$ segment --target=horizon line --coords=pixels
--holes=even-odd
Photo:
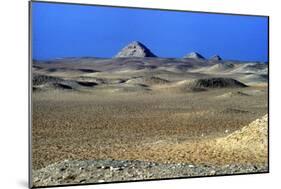
[[[152,57],[113,57],[106,57],[92,56],[88,56],[84,55],[86,56],[66,56],[62,57],[46,58],[32,58],[32,61],[50,61],[66,59],[91,59],[89,58],[96,59],[123,59],[144,58],[148,58],[155,59],[159,58],[164,59],[188,59],[192,60],[193,58],[175,57],[164,57],[160,56]],[[245,62],[262,63],[269,63],[269,60],[265,61],[259,60],[248,60],[230,59],[223,59],[222,57],[222,60],[214,60],[212,61],[221,62],[229,61],[240,62]],[[207,61],[211,61],[211,56],[210,58],[198,59],[193,59],[196,60]]]

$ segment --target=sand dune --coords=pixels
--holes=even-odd
[[[231,151],[235,149],[240,150],[249,150],[255,153],[257,153],[266,154],[268,142],[268,115],[266,115],[261,118],[254,121],[247,126],[246,126],[239,130],[232,133],[226,137],[224,138],[217,139],[217,145],[219,145],[225,149],[223,150],[227,150]]]
[[[34,92],[38,92],[54,90],[81,91],[99,93],[99,91],[111,94],[138,92],[138,91],[147,92],[154,92],[180,93],[205,91],[213,89],[245,87],[246,86],[266,85],[268,80],[267,73],[263,73],[267,70],[267,65],[258,63],[241,63],[218,61],[220,62],[213,61],[192,59],[188,58],[182,59],[173,59],[142,57],[134,57],[130,58],[99,59],[91,58],[76,59],[74,58],[66,59],[60,59],[49,62],[41,62],[34,64],[34,87],[33,85]],[[235,94],[220,94],[221,98],[233,97]]]
[[[267,127],[268,129],[267,114],[261,118],[256,120],[240,129],[226,136],[215,139],[205,139],[194,141],[181,142],[177,144],[173,143],[158,143],[150,144],[149,150],[139,150],[134,153],[139,153],[142,151],[142,154],[139,154],[140,159],[151,161],[174,163],[184,163],[191,162],[194,164],[208,164],[221,165],[241,163],[250,164],[263,165],[267,163],[268,158],[267,153],[268,148],[267,138],[268,136]]]
[[[236,73],[254,73],[267,74],[268,70],[268,66],[266,64],[256,63],[245,63],[247,64],[242,64],[231,72]]]
[[[240,65],[235,65],[231,63],[218,63],[216,64],[211,65],[213,64],[209,65],[211,66],[202,67],[197,69],[193,69],[192,72],[211,73],[220,73],[220,74],[222,73],[229,72],[235,69],[235,67],[239,66]]]
[[[241,81],[242,80],[245,82],[252,84],[267,83],[268,81],[268,75],[266,74],[246,74],[248,75],[243,75],[245,76],[241,77]]]
[[[127,83],[140,84],[153,85],[157,85],[166,84],[170,82],[168,80],[157,77],[153,77],[153,76],[151,77],[139,77],[130,79],[125,82]]]
[[[239,97],[242,96],[252,96],[249,94],[244,92],[238,91],[234,91],[236,92],[228,92],[221,95],[218,95],[217,98],[229,98],[239,96]]]
[[[204,79],[194,79],[184,80],[172,83],[171,85],[167,85],[163,88],[169,88],[173,90],[186,92],[189,91],[194,91],[192,92],[199,91],[205,91],[209,89],[231,88],[243,87],[247,87],[248,86],[234,79],[228,78],[206,78]]]

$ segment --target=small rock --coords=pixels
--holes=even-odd
[[[154,176],[153,174],[149,174],[148,173],[147,178],[150,178]]]
[[[99,183],[105,182],[105,180],[98,180]]]
[[[78,169],[83,170],[84,170],[84,167],[81,167]]]
[[[123,169],[120,167],[110,167],[110,170],[113,171],[119,171]]]
[[[104,169],[110,169],[110,167],[108,166],[102,166],[99,168]]]

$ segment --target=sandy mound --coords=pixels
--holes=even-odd
[[[241,80],[245,81],[247,83],[251,84],[264,83],[268,82],[268,75],[266,74],[248,74],[243,77],[241,77]]]
[[[126,83],[131,84],[138,84],[153,85],[158,85],[165,84],[169,83],[169,81],[158,77],[139,77],[131,79],[130,79],[126,81]]]
[[[223,72],[231,70],[235,67],[235,65],[230,63],[231,64],[224,64],[218,63],[220,64],[216,64],[208,68],[206,71],[213,72]]]
[[[94,73],[99,72],[99,71],[92,69],[82,68],[78,69],[72,68],[58,67],[60,68],[52,67],[50,68],[48,68],[44,70],[48,73],[60,72],[75,73],[81,74],[86,73]]]
[[[63,81],[63,80],[57,77],[49,76],[45,75],[41,75],[35,74],[33,76],[33,85],[40,85],[48,83],[53,83]]]
[[[44,75],[39,75],[35,74],[33,77],[33,91],[52,90],[64,90],[77,89],[81,87],[92,87],[96,85],[98,85],[99,84],[95,82],[83,81],[76,81],[66,80],[56,77]]]
[[[268,68],[268,65],[266,64],[257,63],[255,64],[247,64],[245,67],[246,70],[254,72],[265,71],[267,72]]]
[[[224,73],[232,71],[236,66],[234,64],[230,63],[219,63],[209,66],[202,67],[198,68],[196,68],[193,70],[191,71],[194,72],[211,73]]]
[[[187,80],[181,81],[176,84],[179,88],[186,90],[199,91],[208,89],[219,88],[231,88],[242,87],[246,87],[248,86],[234,79],[228,78],[207,78],[205,79],[199,79]]]
[[[234,70],[232,71],[235,73],[254,73],[267,74],[268,72],[268,66],[267,64],[255,63],[244,63],[246,64],[241,64]]]
[[[239,130],[232,133],[226,137],[217,140],[217,144],[227,150],[240,149],[240,150],[245,149],[258,153],[259,152],[263,154],[267,154],[266,153],[268,142],[268,115],[264,115],[261,119],[258,119],[254,121],[247,126],[246,126]]]
[[[234,91],[236,92],[228,92],[221,95],[217,96],[217,98],[228,98],[233,97],[248,96],[252,96],[250,94],[239,91]]]
[[[169,159],[169,162],[192,162],[198,164],[203,163],[208,163],[221,165],[230,164],[248,164],[248,163],[257,165],[262,164],[266,164],[268,159],[267,143],[268,121],[268,116],[266,115],[259,119],[254,121],[241,129],[234,132],[225,137],[220,138],[216,139],[209,139],[198,141],[185,142],[177,144],[150,144],[150,151],[142,152],[140,156],[146,160],[152,160],[161,162],[165,162]]]
[[[112,93],[121,93],[136,92],[140,92],[138,93],[150,91],[150,88],[148,86],[141,84],[136,84],[120,83],[122,84],[112,85],[105,85],[100,87],[99,89]]]
[[[228,78],[208,78],[206,79],[196,79],[190,82],[189,85],[192,88],[224,88],[241,87],[246,87],[246,85],[234,79]]]

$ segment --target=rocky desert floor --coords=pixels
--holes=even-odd
[[[267,65],[258,63],[218,62],[184,59],[137,58],[101,59],[85,58],[81,59],[62,59],[51,62],[33,62],[32,125],[32,159],[33,181],[34,186],[104,182],[198,176],[244,173],[267,172],[268,168],[267,136],[268,92]]]

